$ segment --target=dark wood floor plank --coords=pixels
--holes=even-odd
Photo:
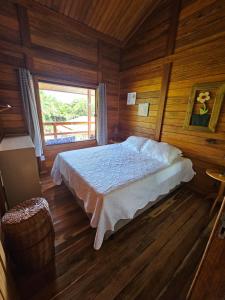
[[[176,234],[170,241],[162,250],[158,255],[157,259],[154,259],[152,264],[149,265],[146,271],[141,273],[147,278],[144,284],[144,288],[138,296],[139,299],[146,299],[147,295],[151,294],[151,299],[155,299],[160,292],[167,283],[169,279],[185,258],[188,254],[191,247],[195,241],[199,236],[201,229],[205,227],[205,213],[203,212],[199,213],[197,212]],[[196,224],[201,221],[202,227],[196,227]]]
[[[42,270],[31,275],[17,273],[17,282],[23,299],[49,299],[83,299],[148,299],[179,299],[179,296],[184,294],[198,262],[200,254],[204,247],[208,234],[209,221],[208,217],[209,203],[205,202],[201,197],[184,186],[172,193],[159,203],[138,217],[106,241],[98,252],[93,249],[95,230],[90,228],[88,218],[75,201],[74,197],[64,185],[54,186],[49,177],[42,177],[42,186],[44,197],[48,200],[53,219],[56,236],[55,247],[56,251],[55,264],[49,265]]]
[[[162,267],[166,268],[166,264],[162,266],[157,264],[165,261],[163,256],[159,252],[163,250],[162,254],[173,251],[173,247],[171,246],[177,247],[174,241],[175,237],[177,243],[181,235],[183,225],[198,211],[200,205],[197,200],[195,203],[194,201],[189,201],[189,206],[184,213],[176,217],[172,218],[172,222],[168,223],[169,218],[163,222],[158,230],[157,234],[157,238],[153,244],[136,258],[132,265],[125,267],[124,275],[126,271],[126,277],[122,278],[119,273],[115,280],[119,281],[119,284],[112,284],[111,291],[109,285],[107,288],[107,292],[102,299],[106,296],[110,298],[110,294],[122,292],[118,299],[134,299],[142,290],[146,283],[147,279],[150,275],[148,274],[152,269],[153,274]],[[145,272],[145,268],[147,268],[148,272]],[[154,267],[153,262],[157,265]],[[118,288],[120,284],[120,291]],[[115,285],[118,289],[116,291]],[[145,274],[147,277],[143,276]]]
[[[148,236],[152,238],[148,241],[151,243],[154,236],[159,234],[162,230],[166,230],[169,224],[173,224],[175,218],[171,216],[166,219],[162,227],[162,221],[164,221],[164,218],[160,219],[162,220],[156,224],[158,220],[156,218],[155,222],[149,222],[148,218],[143,226],[143,227],[139,228],[139,222],[136,224],[141,218],[128,225],[126,229],[129,227],[134,226],[131,237],[125,233],[127,237],[127,241],[124,240],[124,235],[122,231],[118,233],[115,237],[113,241],[107,241],[107,245],[103,245],[101,252],[103,256],[100,260],[98,265],[96,265],[96,269],[98,269],[98,274],[96,274],[95,270],[92,270],[92,273],[86,274],[85,280],[82,280],[82,285],[83,289],[88,291],[87,293],[88,298],[92,296],[88,294],[89,293],[94,293],[98,294],[109,282],[115,278],[120,270],[121,269],[126,272],[126,266],[132,262],[136,259],[138,252],[140,256],[140,248],[145,249],[147,248],[148,244],[145,243],[145,246],[139,244],[144,241],[148,240]],[[71,284],[70,289],[66,289],[65,291],[64,298],[69,297],[77,299],[82,296],[83,292],[82,288],[77,286],[79,283],[75,281],[76,288]],[[107,246],[110,246],[109,252],[110,260],[114,261],[113,269],[108,268],[108,257]],[[120,236],[123,236],[119,243],[121,248],[118,247],[117,238],[121,239]],[[93,281],[95,282],[94,286],[92,280],[89,281],[89,276],[90,278],[94,277]],[[112,297],[113,293],[110,290],[110,295],[106,297]],[[113,249],[116,242],[117,249]],[[149,227],[147,227],[150,231],[146,231],[146,225]],[[157,225],[162,228],[157,230]],[[102,281],[102,276],[104,276],[104,281]],[[125,248],[121,247],[124,243]],[[189,207],[191,203],[187,203]],[[151,231],[151,226],[151,224],[153,227]],[[100,293],[99,297],[101,297],[101,293]],[[104,299],[106,295],[103,295]],[[141,229],[143,228],[143,233]],[[103,252],[104,247],[105,251]]]
[[[206,245],[210,230],[212,229],[213,222],[211,221],[210,225],[204,228],[200,235],[187,255],[176,271],[170,278],[167,285],[164,288],[159,294],[155,300],[165,300],[173,298],[177,300],[184,300],[188,292],[188,289],[192,281],[192,278],[196,270],[196,267],[202,255]]]

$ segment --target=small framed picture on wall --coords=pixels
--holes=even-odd
[[[138,116],[144,116],[144,117],[148,116],[149,108],[149,103],[142,103],[138,105]]]
[[[128,93],[127,96],[127,105],[135,105],[136,101],[136,92],[130,92],[132,93]]]

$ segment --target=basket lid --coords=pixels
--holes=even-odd
[[[24,201],[20,203],[5,213],[3,217],[2,218],[2,223],[5,224],[12,224],[19,223],[22,221],[27,220],[38,213],[42,210],[46,210],[49,211],[49,207],[48,203],[46,199],[39,197],[35,197],[37,198],[32,198]]]

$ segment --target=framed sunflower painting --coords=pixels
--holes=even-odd
[[[184,128],[191,130],[210,131],[215,132],[216,127],[218,120],[221,108],[225,95],[225,82],[217,82],[215,83],[209,83],[195,84],[192,88],[191,96],[189,98],[187,111],[185,119]]]

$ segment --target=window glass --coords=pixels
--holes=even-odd
[[[39,89],[44,135],[45,143],[46,145],[59,144],[94,139],[95,139],[95,90],[91,89],[69,86],[40,82],[39,83]]]

